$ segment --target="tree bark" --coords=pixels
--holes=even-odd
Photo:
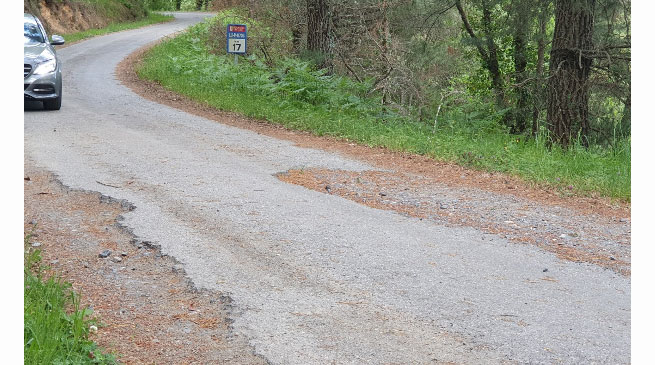
[[[527,65],[526,45],[528,36],[528,30],[530,18],[530,11],[528,8],[529,4],[524,0],[518,2],[515,6],[513,46],[514,46],[513,57],[515,72],[515,81],[518,86],[517,93],[517,104],[514,110],[514,123],[512,127],[512,132],[516,134],[522,134],[527,129],[528,108],[529,92],[527,86],[523,84],[527,77],[526,71]]]
[[[537,52],[536,75],[537,80],[536,87],[536,96],[533,105],[532,136],[536,137],[538,133],[538,122],[539,116],[543,103],[543,80],[544,66],[546,43],[546,27],[550,14],[548,10],[551,2],[551,0],[542,0],[538,19],[539,31],[537,41]]]
[[[588,146],[589,124],[588,108],[589,90],[588,80],[593,58],[586,55],[593,49],[592,35],[594,20],[594,12],[595,0],[557,0],[555,12],[555,28],[550,56],[550,73],[548,85],[547,120],[554,141],[567,148],[577,133],[581,134],[583,145]]]
[[[175,9],[179,11],[180,9],[181,11],[181,4],[182,0],[176,0],[175,5]]]
[[[331,31],[330,24],[330,9],[328,0],[307,0],[307,24],[308,28],[307,37],[307,50],[319,56],[318,59],[318,67],[331,69],[332,65],[331,58],[330,35]]]

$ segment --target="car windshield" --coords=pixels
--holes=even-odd
[[[42,33],[40,29],[37,24],[33,22],[25,21],[24,24],[24,44],[44,43],[44,38]]]

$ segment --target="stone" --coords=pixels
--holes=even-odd
[[[110,256],[112,252],[112,251],[107,249],[103,251],[99,254],[100,259],[101,258],[106,258]]]
[[[172,271],[175,273],[182,273],[184,270],[184,266],[181,264],[175,264],[174,266],[173,264]]]
[[[117,263],[122,261],[122,259],[120,257],[116,256],[112,258],[112,260]]]
[[[128,253],[124,251],[122,253],[121,251],[121,256],[125,257],[128,256]]]
[[[30,245],[33,247],[40,247],[42,244],[39,242],[34,242]]]

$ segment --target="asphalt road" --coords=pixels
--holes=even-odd
[[[630,278],[593,265],[564,261],[532,245],[518,245],[474,229],[450,228],[374,208],[279,181],[273,174],[295,168],[374,169],[366,164],[331,153],[298,147],[289,142],[230,127],[154,103],[136,95],[116,80],[113,72],[120,61],[139,47],[200,20],[203,14],[178,14],[176,22],[96,38],[59,50],[64,66],[64,99],[61,111],[47,112],[32,108],[25,111],[25,156],[35,164],[56,174],[63,184],[129,201],[137,207],[121,221],[137,236],[160,245],[163,253],[178,258],[197,287],[220,291],[232,298],[233,333],[247,337],[254,351],[274,364],[381,363],[612,363],[630,363]]]

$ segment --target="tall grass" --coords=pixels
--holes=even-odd
[[[103,354],[93,342],[88,339],[88,327],[94,322],[88,319],[91,314],[91,310],[81,308],[79,296],[71,290],[71,285],[56,276],[47,277],[40,263],[40,251],[29,248],[25,257],[24,268],[24,364],[116,364],[113,356]],[[29,235],[25,240],[25,246],[28,247]]]
[[[317,135],[328,135],[368,145],[430,156],[439,160],[450,161],[482,170],[503,172],[521,177],[527,181],[557,187],[565,192],[594,193],[630,201],[630,139],[625,140],[613,149],[583,149],[579,144],[566,151],[550,147],[545,133],[535,140],[527,140],[523,137],[511,135],[496,122],[499,118],[474,101],[443,114],[437,126],[423,123],[383,106],[379,96],[366,94],[371,84],[354,82],[348,78],[325,74],[323,70],[317,70],[308,62],[287,58],[275,65],[269,66],[253,55],[235,65],[232,56],[212,53],[208,46],[208,32],[215,19],[195,26],[181,36],[158,45],[147,54],[142,65],[137,71],[140,77],[158,82],[167,88],[219,109],[233,111],[294,129],[309,131]]]

